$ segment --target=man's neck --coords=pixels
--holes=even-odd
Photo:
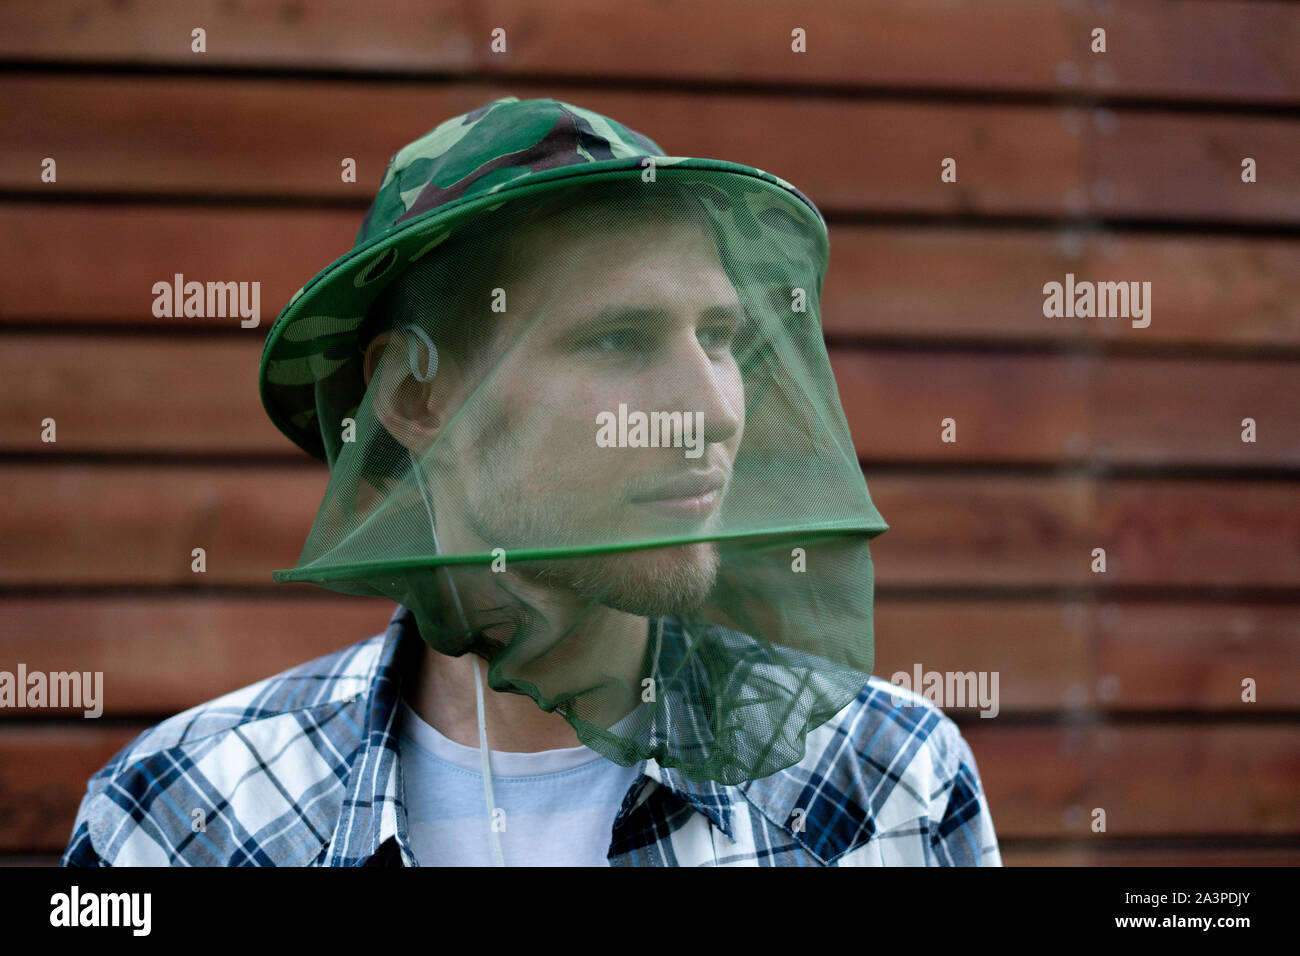
[[[507,580],[510,592],[547,620],[549,634],[562,634],[563,654],[525,650],[523,664],[511,665],[505,677],[529,683],[549,698],[598,686],[609,689],[600,699],[601,713],[593,713],[589,704],[583,717],[606,728],[631,712],[639,701],[648,644],[648,619],[593,603],[564,585],[548,583],[510,571],[464,581],[457,591],[446,568],[433,574],[444,607],[499,607]],[[478,667],[483,678],[485,720],[489,749],[507,752],[535,752],[581,745],[575,730],[560,713],[544,711],[526,694],[494,692],[487,683],[487,662],[471,651],[455,659],[424,645],[416,678],[402,693],[416,714],[449,739],[466,746],[479,747],[474,669]],[[449,552],[462,553],[487,550],[487,543],[449,518],[440,527]],[[505,624],[487,631],[493,641],[509,643],[514,635]],[[439,513],[455,514],[453,509],[438,508]]]
[[[494,692],[486,683],[487,664],[471,652],[454,659],[422,644],[416,681],[403,693],[415,713],[450,740],[468,747],[479,748],[474,667],[478,667],[484,683],[484,706],[488,745],[491,750],[509,752],[534,752],[580,746],[580,742],[573,728],[559,713],[546,713],[529,697],[518,694]]]
[[[580,746],[576,731],[560,713],[543,711],[532,698],[520,693],[495,692],[487,683],[487,662],[470,651],[457,658],[444,655],[422,642],[415,677],[403,690],[403,696],[418,716],[452,741],[470,747],[479,747],[474,667],[478,667],[483,681],[485,719],[489,749],[506,752],[532,752]],[[605,712],[590,718],[608,728],[638,704],[648,644],[648,620],[605,608],[588,619],[578,631],[565,638],[572,653],[566,656],[578,662],[565,676],[526,672],[516,675],[539,687],[543,693],[553,690],[570,691],[602,683],[614,689],[603,702]],[[562,687],[546,686],[553,681]]]

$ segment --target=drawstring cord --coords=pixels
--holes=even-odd
[[[489,833],[495,866],[505,866],[499,836],[494,824],[495,802],[493,794],[492,780],[486,730],[483,686],[477,656],[472,659],[476,690],[476,706],[479,734],[482,774],[484,782],[486,803],[489,815]]]
[[[489,750],[487,741],[483,683],[477,655],[471,654],[471,661],[474,671],[476,695],[476,713],[478,726],[482,774],[489,827],[489,839],[495,866],[505,866],[499,834],[493,824],[496,807],[493,792]],[[424,483],[422,473],[411,450],[407,450],[419,487],[429,521],[436,556],[442,553],[438,543],[430,499]],[[454,580],[447,568],[443,567],[446,575],[456,609],[466,633],[470,632],[469,625]]]

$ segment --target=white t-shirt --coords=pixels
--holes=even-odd
[[[606,866],[612,826],[624,798],[640,774],[643,763],[628,767],[617,765],[585,746],[529,753],[489,752],[495,805],[504,811],[504,829],[498,833],[506,866]],[[490,817],[487,811],[479,749],[455,743],[419,717],[404,700],[400,702],[399,755],[411,848],[420,866],[491,866]]]

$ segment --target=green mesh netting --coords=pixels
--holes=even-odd
[[[353,382],[334,374],[316,393],[316,410],[332,475],[296,568],[274,575],[350,594],[386,596],[412,609],[424,641],[444,655],[479,654],[489,661],[488,684],[564,715],[583,743],[621,765],[649,757],[690,777],[732,784],[769,775],[802,759],[806,734],[847,705],[865,685],[873,665],[871,538],[885,530],[860,471],[822,341],[819,302],[828,251],[825,228],[809,207],[755,178],[665,169],[650,183],[634,173],[510,200],[458,229],[396,276],[364,317]]]

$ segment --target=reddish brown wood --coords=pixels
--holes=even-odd
[[[823,320],[827,333],[887,339],[899,337],[925,341],[1092,341],[1138,348],[1151,344],[1246,345],[1300,345],[1300,243],[1288,240],[1184,235],[1123,234],[1102,232],[845,226],[831,229],[831,257],[823,297]],[[1067,272],[1087,281],[1151,281],[1152,321],[1144,330],[1118,319],[1044,318],[1042,287],[1049,281],[1064,282]]]
[[[1262,116],[1178,114],[1121,109],[1108,116],[1054,107],[709,93],[647,92],[546,86],[531,92],[572,102],[615,118],[653,138],[670,154],[737,160],[790,179],[827,212],[1160,218],[1290,224],[1300,219],[1300,125]],[[182,77],[70,77],[22,75],[5,81],[13,116],[0,138],[0,188],[50,192],[148,193],[369,202],[392,153],[439,123],[519,88],[214,79]],[[59,160],[57,185],[38,181],[45,156]],[[1240,162],[1249,155],[1261,170],[1257,183],[1242,184]],[[957,160],[957,183],[940,182],[940,162],[947,156]],[[340,182],[342,159],[356,159],[358,182]]]
[[[1300,775],[1300,748],[1291,724],[1231,725],[1129,725],[1089,727],[1085,723],[1075,728],[972,726],[963,730],[977,762],[999,836],[1095,838],[1100,843],[1110,836],[1293,834],[1300,823],[1300,806],[1295,799],[1296,782]],[[1093,833],[1094,809],[1105,809],[1106,833]]]
[[[813,6],[790,0],[753,5],[742,0],[666,0],[645,8],[590,0],[565,0],[540,7],[518,0],[486,0],[471,7],[447,1],[397,0],[385,4],[383,17],[343,0],[326,0],[306,6],[233,7],[211,0],[180,8],[157,1],[86,7],[68,2],[6,7],[0,17],[0,56],[27,60],[288,68],[558,75],[603,79],[734,81],[872,87],[1050,92],[1294,103],[1300,95],[1300,75],[1291,52],[1300,44],[1300,17],[1289,3],[1209,0],[1184,5],[1142,0],[1102,8],[997,0],[825,0]],[[201,59],[189,50],[189,33],[195,24],[205,25],[211,39]],[[1091,27],[1106,26],[1111,38],[1105,55],[1090,52]],[[507,52],[491,51],[489,30],[498,25],[507,31]],[[791,53],[792,28],[806,30],[807,54]]]
[[[103,672],[103,714],[110,717],[151,715],[160,719],[383,632],[396,604],[380,599],[335,596],[321,592],[264,598],[189,595],[109,598],[10,598],[0,603],[0,644],[4,649],[4,668],[12,672],[18,661],[25,663],[29,672]],[[51,712],[52,716],[82,717],[81,711]]]
[[[1300,851],[1286,848],[1258,848],[1242,845],[1231,837],[1223,839],[1220,847],[1186,849],[1176,845],[1151,848],[1117,848],[1108,844],[1095,845],[1083,844],[1062,848],[1052,845],[1038,847],[1020,844],[1001,849],[1004,866],[1031,866],[1212,867],[1295,866],[1300,862]]]

